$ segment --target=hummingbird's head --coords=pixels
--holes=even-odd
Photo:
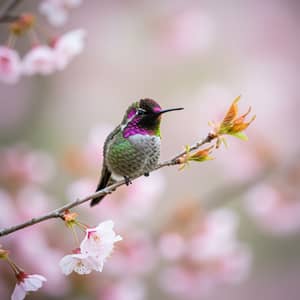
[[[177,108],[162,110],[161,106],[155,101],[151,99],[145,98],[147,99],[142,99],[134,103],[128,108],[122,123],[123,127],[123,136],[128,137],[135,134],[141,134],[160,135],[160,128],[161,116],[165,113],[171,111],[180,110],[184,108]]]

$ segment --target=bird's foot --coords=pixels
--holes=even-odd
[[[143,174],[145,175],[143,176],[147,177],[151,174],[148,172],[147,172]]]
[[[125,183],[128,187],[129,184],[132,184],[132,182],[128,176],[124,176]]]

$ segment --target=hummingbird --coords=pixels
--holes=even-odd
[[[121,123],[109,134],[105,141],[103,151],[103,164],[100,181],[97,187],[96,192],[124,178],[127,186],[131,183],[130,179],[142,175],[149,176],[149,172],[155,168],[159,160],[161,139],[160,128],[162,114],[169,112],[184,109],[180,108],[162,109],[160,105],[154,100],[147,98],[133,103],[128,108]],[[90,204],[92,206],[97,204],[106,196],[104,195],[92,200]]]

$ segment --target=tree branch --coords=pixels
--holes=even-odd
[[[4,15],[4,16],[0,18],[0,23],[10,23],[18,20],[19,18],[19,16],[9,15]]]
[[[115,191],[119,187],[125,184],[125,180],[121,180],[105,188],[82,199],[78,199],[39,217],[33,218],[32,219],[20,224],[6,228],[0,229],[0,237],[10,234],[14,232],[33,225],[47,220],[55,218],[59,218],[63,219],[63,213],[67,210],[73,208],[100,196],[106,195],[111,193]],[[186,151],[183,151],[170,160],[168,160],[162,163],[158,164],[152,172],[161,168],[169,166],[177,165],[180,163],[179,159],[186,154]],[[217,137],[209,133],[205,139],[201,140],[190,147],[190,151],[196,150],[206,143],[209,143]],[[132,180],[136,179],[142,175],[130,179]]]
[[[12,22],[18,19],[18,16],[13,16],[9,14],[12,12],[20,3],[21,5],[22,0],[12,0],[12,1],[7,3],[7,5],[4,5],[2,9],[0,11],[0,23],[7,23]]]

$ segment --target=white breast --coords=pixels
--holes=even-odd
[[[128,139],[136,148],[147,153],[152,152],[153,150],[153,148],[159,148],[160,146],[160,137],[158,136],[154,136],[138,134],[137,134],[130,136]]]

